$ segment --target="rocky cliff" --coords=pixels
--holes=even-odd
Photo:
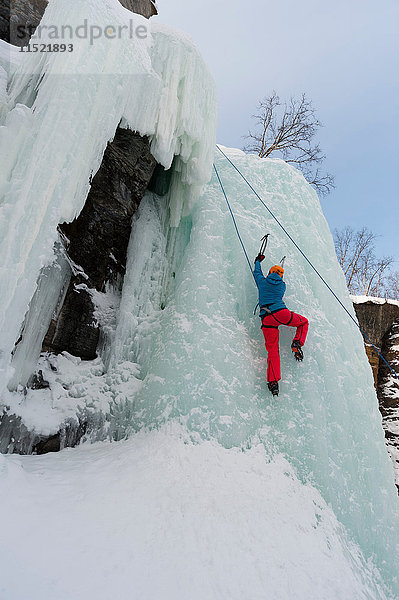
[[[399,305],[395,303],[378,299],[373,299],[360,301],[355,298],[354,303],[355,310],[360,325],[375,346],[381,351],[384,345],[384,339],[389,335],[394,323],[399,317]],[[379,370],[381,361],[378,354],[371,345],[366,343],[366,350],[373,372],[376,388],[379,389]]]
[[[4,40],[18,46],[26,45],[29,40],[29,35],[22,37],[18,31],[18,26],[23,26],[27,31],[32,33],[40,22],[48,2],[48,0],[2,0],[0,6],[0,39]],[[149,18],[157,13],[154,3],[150,0],[120,0],[122,5],[133,12]]]
[[[399,373],[399,303],[380,299],[358,299],[354,297],[354,305],[360,326],[390,365]],[[392,457],[397,475],[397,482],[399,491],[399,384],[387,365],[380,357],[374,348],[366,341],[365,346],[369,361],[373,371],[374,379],[387,442],[388,449]]]
[[[130,234],[132,218],[137,209],[153,175],[156,163],[150,152],[149,140],[125,129],[118,129],[114,139],[107,147],[101,167],[93,179],[90,192],[83,210],[77,219],[71,223],[61,225],[60,230],[64,237],[68,256],[78,268],[73,275],[62,307],[56,319],[53,319],[43,345],[43,351],[58,353],[66,351],[85,360],[93,360],[96,356],[100,329],[94,317],[93,291],[105,292],[107,285],[118,286],[118,282],[122,281],[125,271],[127,250]]]

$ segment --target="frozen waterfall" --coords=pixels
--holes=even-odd
[[[399,515],[393,468],[387,453],[372,376],[359,331],[227,161],[218,153],[215,158],[216,96],[214,82],[193,44],[183,35],[134,15],[134,19],[150,28],[148,40],[120,39],[112,46],[80,40],[71,56],[11,54],[6,65],[7,45],[0,44],[0,324],[0,392],[3,406],[20,418],[27,430],[46,435],[56,434],[68,420],[88,424],[81,447],[42,457],[0,456],[0,501],[7,518],[2,525],[3,547],[8,549],[0,562],[0,591],[5,600],[71,600],[142,598],[236,600],[274,598],[281,600],[399,600]],[[133,220],[122,293],[92,291],[96,319],[105,324],[106,336],[95,360],[87,362],[69,354],[39,353],[51,313],[57,309],[74,268],[60,248],[58,225],[79,215],[105,150],[119,125],[149,137],[156,162],[174,172],[167,197],[147,191]],[[261,159],[234,149],[225,149],[353,314],[353,308],[317,196],[299,172],[281,160]],[[294,362],[290,349],[292,330],[281,328],[282,381],[280,398],[272,399],[266,388],[265,351],[258,317],[253,316],[257,293],[216,177],[210,178],[215,159],[248,251],[255,257],[263,234],[271,233],[266,262],[276,264],[286,255],[287,307],[308,317],[311,325],[303,365]],[[123,25],[132,15],[115,0],[51,0],[42,23],[78,25],[85,17],[105,26],[110,21]],[[41,371],[48,385],[43,390],[25,386],[34,370]]]

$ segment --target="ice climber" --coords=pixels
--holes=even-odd
[[[260,263],[264,260],[265,256],[259,253],[255,260],[255,265],[253,273],[259,292],[260,317],[262,321],[262,329],[268,354],[267,361],[267,377],[268,387],[274,397],[279,395],[279,381],[281,377],[279,347],[279,326],[284,325],[297,328],[291,347],[294,356],[297,361],[303,361],[302,347],[305,342],[310,324],[306,318],[287,309],[283,299],[287,286],[283,280],[284,270],[282,266],[276,265],[271,267],[267,277],[264,277]]]

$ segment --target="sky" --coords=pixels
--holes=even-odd
[[[182,0],[158,0],[159,20],[189,34],[201,52],[217,83],[219,98],[218,142],[227,146],[242,148],[245,143],[244,137],[253,125],[251,119],[259,100],[275,90],[283,100],[304,93],[311,99],[323,126],[317,138],[327,158],[323,167],[335,176],[336,189],[321,202],[331,229],[350,225],[356,229],[365,226],[377,234],[377,254],[399,256],[398,240],[399,195],[397,187],[399,123],[399,0],[336,0],[331,3],[319,0],[254,0],[244,3],[237,0],[204,0],[197,2]]]

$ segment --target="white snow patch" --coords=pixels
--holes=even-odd
[[[43,435],[52,435],[58,432],[63,423],[68,419],[76,420],[79,409],[85,408],[87,399],[95,397],[99,406],[104,410],[109,410],[109,403],[113,397],[108,393],[106,396],[104,376],[104,366],[100,358],[93,361],[84,361],[65,352],[57,356],[46,354],[41,357],[38,363],[38,370],[42,371],[44,380],[50,384],[50,388],[44,389],[27,389],[26,395],[15,392],[6,392],[4,399],[11,412],[21,417],[24,424],[28,429]]]
[[[260,444],[245,452],[238,449],[226,450],[215,442],[194,444],[170,424],[165,430],[138,434],[128,441],[111,445],[101,443],[42,457],[0,457],[0,501],[2,508],[2,547],[8,550],[2,556],[0,588],[2,600],[72,600],[146,599],[233,600],[274,598],[280,600],[344,600],[378,600],[387,599],[369,565],[365,565],[360,550],[350,541],[330,508],[314,488],[300,483],[289,463],[280,454],[271,461]]]
[[[363,296],[351,295],[351,300],[352,298],[353,303],[358,304],[369,302],[371,302],[375,304],[390,304],[394,305],[399,306],[399,300],[397,300],[386,298],[367,296]]]

